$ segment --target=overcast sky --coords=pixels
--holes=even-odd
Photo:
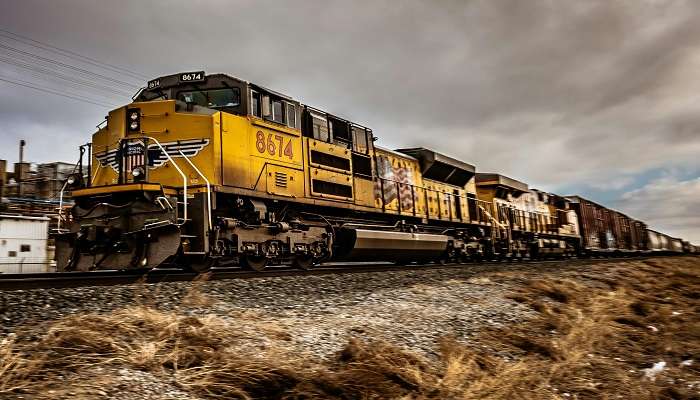
[[[17,161],[17,140],[27,139],[27,158],[33,161],[74,160],[76,146],[85,142],[112,105],[122,105],[148,78],[192,69],[227,73],[277,90],[310,104],[372,127],[384,147],[427,146],[477,165],[479,171],[503,173],[538,188],[565,194],[576,193],[629,213],[658,229],[700,243],[700,1],[529,0],[393,1],[186,1],[0,0],[0,29],[65,49],[138,73],[110,71],[19,42],[0,32],[0,78],[58,91],[103,105],[91,104],[0,81],[0,158]],[[79,70],[43,63],[25,52],[60,61]],[[109,76],[109,80],[83,71]]]

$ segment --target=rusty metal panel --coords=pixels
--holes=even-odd
[[[646,232],[647,228],[646,224],[640,221],[633,221],[633,225],[631,231],[632,250],[648,250],[648,236]]]
[[[621,213],[577,196],[569,197],[571,207],[578,214],[579,225],[583,248],[595,251],[622,251],[645,250],[649,249],[651,239],[655,241],[656,236],[648,233],[646,224]]]
[[[632,225],[633,221],[627,216],[618,212],[614,211],[613,212],[615,215],[615,226],[616,248],[620,250],[633,250],[632,239]]]

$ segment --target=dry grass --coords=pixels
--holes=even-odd
[[[474,348],[446,339],[441,342],[437,361],[401,350],[385,342],[351,340],[332,362],[321,362],[284,351],[273,343],[290,339],[285,329],[261,321],[257,315],[243,312],[235,316],[237,323],[211,315],[195,317],[163,312],[147,306],[138,306],[103,315],[90,314],[68,317],[53,323],[38,342],[6,342],[0,345],[0,394],[21,392],[39,394],[61,385],[57,375],[86,373],[97,365],[121,366],[174,377],[183,389],[208,398],[339,399],[658,399],[699,399],[700,386],[689,387],[700,380],[700,301],[700,258],[683,258],[597,265],[588,271],[564,272],[544,281],[545,274],[519,274],[513,278],[522,282],[510,297],[537,310],[537,317],[518,326],[485,331],[478,341],[482,346]],[[242,337],[249,334],[238,327],[257,324],[273,345],[260,347],[242,346]],[[669,366],[652,380],[642,370],[663,359]],[[188,301],[199,306],[210,304],[206,297],[192,293]],[[681,362],[694,356],[696,362],[682,367]],[[499,274],[498,281],[507,282],[509,274]]]

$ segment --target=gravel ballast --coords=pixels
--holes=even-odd
[[[0,342],[44,343],[58,321],[86,321],[84,314],[121,316],[91,326],[82,332],[117,332],[114,337],[121,337],[118,329],[109,329],[129,317],[137,337],[142,332],[143,310],[152,310],[153,318],[165,318],[164,326],[147,322],[152,345],[159,346],[159,334],[177,325],[195,330],[208,325],[223,327],[226,339],[244,357],[282,360],[290,355],[312,366],[332,366],[339,358],[339,352],[355,339],[369,343],[381,341],[439,364],[443,359],[438,353],[442,339],[450,339],[478,353],[488,354],[508,364],[518,364],[534,350],[537,358],[555,351],[529,341],[530,327],[541,330],[538,340],[554,340],[561,333],[547,325],[527,325],[547,315],[560,318],[579,305],[573,293],[595,292],[607,299],[623,276],[633,285],[654,283],[637,272],[637,268],[663,273],[664,265],[654,261],[599,260],[486,264],[407,270],[224,280],[70,288],[0,291]],[[139,360],[157,348],[135,348],[134,359],[128,362],[108,362],[75,371],[59,369],[49,392],[37,397],[36,392],[16,390],[10,398],[191,399],[207,398],[202,389],[190,390],[175,366],[140,365]],[[494,345],[493,334],[507,336],[518,329],[526,333],[511,346]],[[693,314],[689,305],[683,305],[668,311],[671,319]],[[643,376],[647,364],[636,362],[629,373]],[[171,331],[162,338],[191,335],[186,331]],[[645,323],[635,322],[634,329],[651,330]],[[693,390],[699,382],[677,381]],[[654,319],[654,333],[665,328]],[[556,286],[574,288],[570,292],[551,289]],[[630,325],[634,320],[628,316],[619,320]],[[666,293],[660,301],[667,302],[671,299]],[[576,321],[578,313],[569,314]],[[639,287],[640,294],[649,291]]]
[[[259,278],[239,280],[185,282],[97,287],[22,290],[0,292],[0,335],[26,332],[39,324],[73,314],[91,312],[101,313],[136,304],[144,304],[161,310],[196,315],[213,314],[234,320],[243,316],[248,320],[252,317],[261,325],[277,326],[289,335],[289,345],[298,351],[323,358],[333,355],[351,337],[365,337],[382,338],[401,346],[430,354],[439,338],[447,336],[465,340],[487,325],[496,326],[515,323],[530,315],[530,309],[507,298],[507,287],[482,275],[481,271],[510,267],[495,267],[468,266],[463,268],[454,268],[310,276]]]

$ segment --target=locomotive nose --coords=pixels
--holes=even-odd
[[[120,269],[156,267],[177,253],[181,238],[176,209],[166,205],[176,202],[175,198],[168,199],[161,191],[154,191],[160,186],[154,185],[153,192],[146,192],[137,188],[145,185],[132,185],[123,187],[132,189],[125,193],[109,193],[110,188],[88,188],[83,191],[95,192],[103,195],[97,200],[78,196],[72,211],[72,221],[68,231],[55,236],[57,265],[59,271],[85,271],[101,269]]]

